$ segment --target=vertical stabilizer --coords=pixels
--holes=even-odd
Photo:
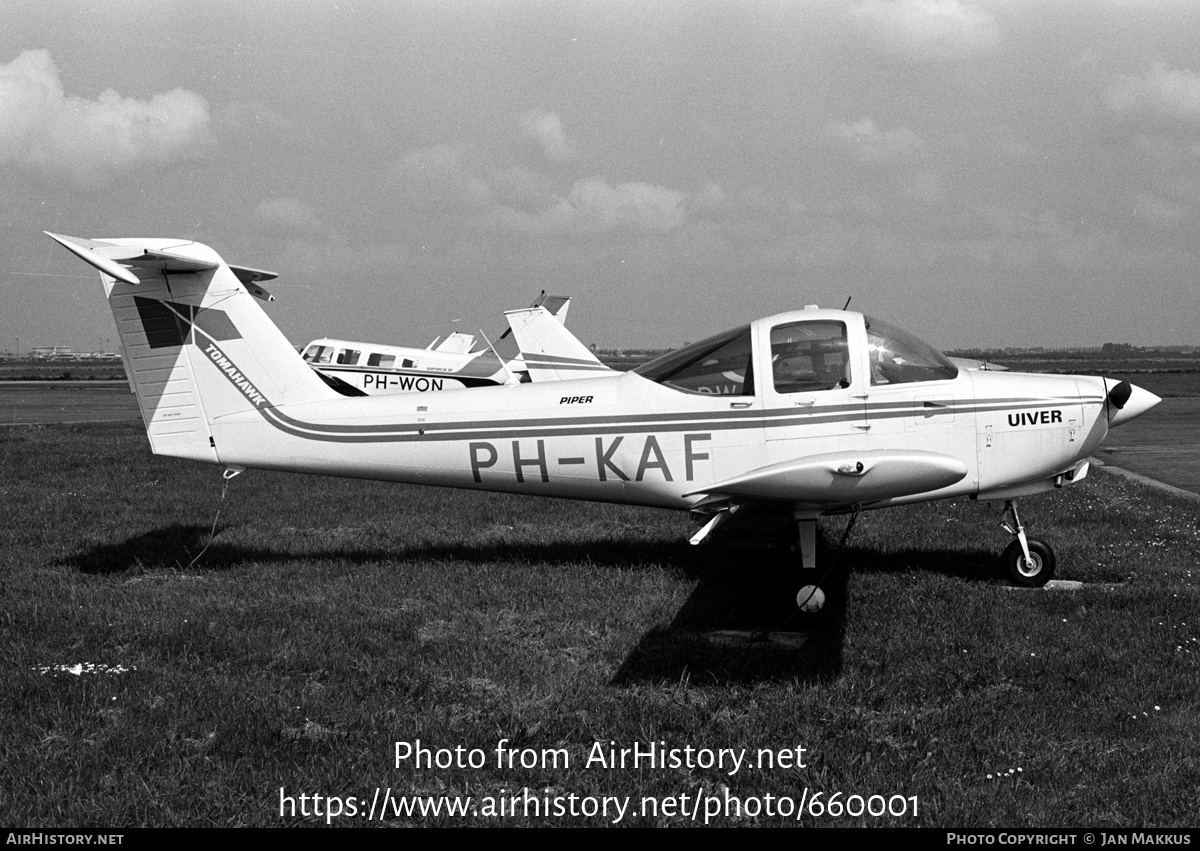
[[[209,425],[219,418],[255,409],[340,397],[308,367],[228,265],[210,247],[186,240],[146,239],[91,240],[48,234],[71,252],[100,271],[119,334],[125,363],[154,453],[218,463],[220,459]]]
[[[561,380],[619,374],[604,365],[558,320],[543,306],[509,311],[505,314],[531,380],[535,382]]]

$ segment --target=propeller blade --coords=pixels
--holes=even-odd
[[[1132,387],[1128,381],[1123,380],[1112,388],[1108,395],[1108,401],[1111,406],[1118,410],[1122,409],[1128,401],[1132,393]]]

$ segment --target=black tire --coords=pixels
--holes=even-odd
[[[1054,575],[1056,564],[1055,554],[1049,545],[1039,539],[1026,538],[1031,558],[1027,563],[1019,540],[1014,539],[1002,553],[1001,562],[1005,575],[1014,586],[1032,588],[1044,586]]]

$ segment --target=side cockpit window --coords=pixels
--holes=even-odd
[[[334,348],[330,346],[310,345],[303,355],[303,359],[309,363],[322,364],[326,364],[330,363]]]
[[[954,379],[958,374],[958,368],[942,354],[916,337],[884,322],[870,317],[864,317],[867,331],[872,385],[885,385]]]
[[[833,321],[803,321],[774,327],[771,332],[771,358],[773,387],[779,393],[811,392],[849,387],[851,379],[847,333],[845,323]]]
[[[632,370],[650,380],[681,391],[708,395],[739,396],[754,394],[754,381],[751,359],[752,350],[749,325],[682,347]]]

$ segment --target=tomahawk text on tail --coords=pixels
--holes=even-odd
[[[965,370],[908,333],[859,312],[810,308],[770,316],[696,342],[622,375],[603,369],[572,336],[565,340],[542,309],[510,313],[514,335],[530,334],[529,350],[579,346],[547,368],[559,379],[571,373],[593,376],[416,394],[350,397],[327,385],[295,352],[247,288],[271,273],[229,266],[210,248],[184,240],[53,238],[102,273],[154,452],[221,464],[684,509],[708,520],[693,542],[698,543],[735,515],[791,516],[796,523],[803,567],[814,567],[817,517],[952,497],[1004,501],[1013,539],[1002,558],[1013,583],[1043,585],[1055,571],[1053,551],[1027,534],[1016,511],[1016,498],[1078,482],[1108,431],[1152,408],[1160,400],[1143,389],[1103,378]]]

